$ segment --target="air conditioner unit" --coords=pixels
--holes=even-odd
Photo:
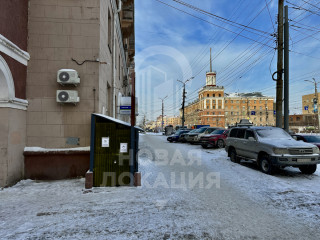
[[[62,85],[69,85],[71,84],[77,86],[79,83],[80,85],[80,79],[76,70],[70,69],[60,69],[57,73],[57,82]]]
[[[73,103],[75,104],[79,102],[80,100],[80,98],[78,96],[78,91],[70,90],[57,90],[56,95],[56,101],[59,103]]]

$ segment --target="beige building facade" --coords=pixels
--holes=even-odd
[[[302,114],[310,114],[314,113],[314,99],[317,99],[318,104],[319,102],[320,104],[320,94],[319,92],[317,98],[315,94],[311,94],[303,95],[302,98]]]
[[[31,56],[27,77],[27,98],[29,102],[27,113],[27,146],[37,146],[47,148],[68,148],[86,146],[90,146],[90,122],[92,113],[100,113],[123,120],[128,121],[129,117],[120,115],[119,111],[121,96],[130,96],[131,92],[130,80],[134,73],[134,1],[98,0],[83,1],[79,0],[69,1],[58,0],[54,1],[48,0],[30,0],[29,9],[29,31],[28,50]],[[80,78],[79,86],[67,85],[61,85],[57,83],[57,72],[62,69],[71,69],[76,70]],[[77,91],[80,101],[75,104],[57,103],[57,90],[66,90]]]

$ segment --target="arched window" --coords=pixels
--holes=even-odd
[[[0,99],[3,100],[13,100],[15,97],[15,93],[14,84],[11,72],[5,60],[0,55]]]

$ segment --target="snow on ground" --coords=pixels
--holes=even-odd
[[[249,196],[257,201],[267,202],[265,206],[271,210],[279,210],[285,213],[289,213],[294,216],[302,217],[311,224],[320,222],[320,165],[318,165],[317,171],[312,175],[302,174],[298,168],[289,167],[284,169],[280,169],[272,176],[264,174],[259,170],[254,162],[241,160],[241,164],[237,164],[230,161],[224,149],[203,149],[198,145],[194,146],[189,144],[175,143],[171,144],[177,144],[182,151],[187,151],[191,149],[200,149],[201,151],[203,164],[212,169],[220,172],[222,178],[236,186]],[[166,137],[162,137],[164,142]]]
[[[153,188],[142,187],[96,188],[89,190],[84,190],[84,179],[74,179],[61,181],[40,181],[24,180],[12,187],[0,190],[0,233],[1,239],[259,239],[265,237],[235,230],[237,226],[231,226],[227,229],[228,222],[223,223],[214,215],[224,204],[217,202],[219,207],[214,211],[210,211],[201,198],[206,192],[202,189],[186,191],[175,189]],[[202,164],[197,168],[204,168],[208,171],[220,172],[221,182],[225,181],[250,199],[269,211],[290,216],[298,222],[315,226],[319,224],[320,202],[320,170],[310,176],[303,174],[293,168],[278,171],[274,176],[265,175],[257,169],[254,164],[244,161],[240,164],[233,163],[228,158],[224,149],[203,149],[199,146],[179,143],[168,143],[165,136],[158,134],[149,134],[154,138],[160,139],[164,147],[170,146],[185,152],[192,150],[200,150]],[[143,177],[148,173],[155,173],[159,170],[152,160],[141,154],[140,159],[140,169]],[[141,147],[148,147],[141,136]],[[240,227],[247,228],[246,223],[240,223]],[[281,236],[283,229],[275,233]],[[231,211],[235,206],[231,206],[226,212]],[[270,231],[277,231],[274,226]],[[251,226],[254,230],[257,226]],[[238,218],[242,216],[233,216]]]

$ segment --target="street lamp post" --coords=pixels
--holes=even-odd
[[[314,106],[316,106],[317,111],[318,112],[314,111],[315,115],[316,113],[318,117],[318,131],[320,131],[320,115],[319,108],[318,99],[317,84],[318,83],[320,82],[316,82],[315,78],[313,78],[311,82],[311,80],[303,80],[305,81],[313,83],[315,87],[315,98],[313,100]],[[315,110],[315,108],[313,109]]]
[[[164,108],[164,100],[169,96],[167,96],[163,98],[159,98],[162,102],[162,117],[161,128],[161,132],[163,132],[163,125],[164,121],[163,123]]]
[[[192,77],[190,78],[183,82],[184,81],[178,80],[177,81],[182,83],[183,85],[183,95],[182,110],[182,128],[184,128],[184,124],[185,120],[184,116],[185,100],[186,95],[185,97],[186,92],[185,91],[185,87],[186,83],[194,78],[195,77]]]

